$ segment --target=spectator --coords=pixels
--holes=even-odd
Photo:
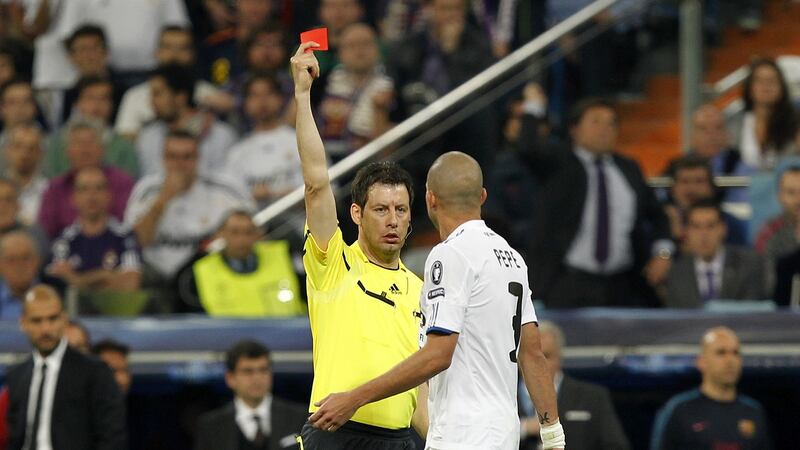
[[[130,229],[109,215],[111,200],[107,177],[99,167],[87,167],[77,171],[74,176],[74,187],[72,201],[78,213],[76,221],[66,229],[54,243],[52,249],[53,261],[47,269],[49,274],[60,279],[83,294],[90,296],[94,294],[132,292],[136,291],[140,288],[141,273],[140,252],[135,237]]]
[[[516,8],[517,0],[483,0],[483,1],[471,1],[472,10],[478,22],[485,31],[491,38],[494,57],[501,58],[505,56],[510,52],[516,18]]]
[[[741,376],[742,362],[739,340],[733,331],[725,327],[717,327],[706,331],[700,343],[700,352],[695,362],[702,378],[700,387],[673,397],[657,414],[652,435],[650,450],[671,450],[727,448],[770,450],[772,446],[768,430],[767,418],[760,404],[756,400],[737,393],[737,384]]]
[[[243,63],[245,70],[226,84],[226,91],[236,98],[237,114],[232,118],[238,128],[242,130],[249,130],[253,124],[246,121],[246,114],[243,110],[244,98],[244,86],[250,78],[258,74],[266,74],[275,78],[279,84],[283,102],[283,109],[282,120],[288,124],[294,124],[295,109],[293,99],[294,85],[286,65],[288,59],[287,38],[284,28],[277,21],[271,20],[256,29],[247,37],[242,46]]]
[[[520,142],[528,144],[521,155],[539,183],[531,206],[536,212],[527,252],[530,263],[534,298],[543,299],[547,307],[560,308],[596,306],[632,306],[655,305],[655,297],[647,287],[659,287],[666,279],[675,245],[669,238],[669,226],[660,204],[646,183],[636,162],[614,153],[617,142],[618,126],[616,109],[610,103],[597,99],[588,99],[577,104],[570,118],[572,143],[543,142],[537,135],[539,125],[543,120],[546,98],[537,84],[525,87],[524,117]]]
[[[425,29],[409,36],[391,51],[387,63],[389,74],[396,84],[398,115],[404,118],[410,116],[479,73],[494,61],[490,43],[485,35],[467,21],[467,2],[460,0],[430,0],[430,21]],[[496,145],[499,124],[496,119],[497,114],[490,106],[471,116],[445,134],[440,140],[452,148],[457,148],[475,157],[482,166],[489,166],[493,155],[491,151]],[[410,167],[413,173],[419,172],[422,177],[438,153],[434,148],[434,152],[414,158],[422,168]]]
[[[19,191],[18,199],[19,211],[17,216],[22,223],[26,225],[36,224],[43,194],[48,184],[47,179],[40,174],[40,164],[43,152],[42,145],[42,133],[40,127],[35,122],[16,126],[7,132],[8,138],[4,150],[6,165],[5,176],[18,187]]]
[[[553,374],[557,392],[559,417],[564,429],[565,436],[570,436],[569,449],[574,450],[628,450],[630,445],[618,418],[608,390],[600,386],[577,380],[563,373],[561,349],[566,345],[563,333],[557,325],[548,321],[541,321],[539,325],[542,351],[546,357]],[[520,379],[519,392],[522,438],[520,450],[536,450],[540,442],[538,438],[540,427],[534,408],[524,384],[524,380]]]
[[[320,109],[321,123],[320,132],[329,155],[336,162],[375,138],[390,128],[389,110],[392,104],[394,83],[386,74],[380,59],[377,36],[372,28],[365,24],[352,24],[342,31],[338,50],[341,63],[333,69],[328,78]]]
[[[133,187],[134,182],[132,178],[120,169],[113,166],[103,164],[104,156],[104,150],[102,138],[102,130],[93,121],[79,120],[71,123],[66,131],[67,146],[66,152],[70,165],[70,171],[63,175],[52,179],[44,194],[39,214],[39,223],[50,238],[53,239],[60,235],[63,230],[74,222],[77,217],[77,211],[71,200],[74,190],[75,175],[79,170],[89,167],[100,167],[106,176],[111,194],[111,205],[110,212],[116,219],[122,219],[129,196]]]
[[[235,17],[235,25],[212,34],[205,39],[201,53],[203,59],[201,65],[204,76],[213,83],[222,87],[240,75],[245,70],[239,55],[240,45],[260,26],[269,20],[274,14],[272,0],[236,0],[234,13]]]
[[[781,71],[773,60],[761,59],[751,63],[750,73],[743,85],[744,112],[732,120],[732,131],[735,138],[734,142],[738,145],[744,163],[756,170],[768,170],[774,167],[780,157],[799,151],[795,141],[798,130],[797,118],[789,97],[787,84]]]
[[[77,70],[78,76],[78,83],[65,91],[60,123],[67,121],[73,113],[73,107],[83,87],[80,80],[87,78],[100,78],[108,80],[111,95],[113,99],[111,103],[111,110],[106,113],[109,117],[102,118],[106,122],[112,120],[116,114],[116,108],[120,103],[125,87],[116,79],[116,74],[108,65],[109,54],[107,41],[105,32],[99,26],[86,24],[77,28],[65,42],[70,60]]]
[[[751,250],[740,247],[724,245],[725,236],[727,228],[718,204],[711,198],[694,203],[687,212],[686,244],[687,253],[679,256],[671,268],[668,276],[665,306],[672,308],[700,308],[708,301],[717,299],[730,300],[759,300],[767,297],[767,291],[763,260]]]
[[[123,450],[127,448],[125,417],[123,398],[108,368],[98,360],[86,356],[68,347],[64,334],[67,318],[61,299],[53,289],[45,285],[38,285],[27,292],[21,320],[21,327],[34,347],[31,357],[11,369],[7,375],[10,397],[8,423],[11,434],[10,449],[35,448],[63,448],[109,450]],[[38,400],[29,400],[29,395]]]
[[[39,282],[39,275],[41,260],[34,241],[25,231],[13,231],[0,237],[0,319],[11,320],[16,320],[20,318],[22,313],[22,305],[25,293],[33,286]]]
[[[481,1],[470,1],[471,12],[486,35],[491,37],[493,51],[496,57],[500,58],[509,53],[514,36],[515,23],[517,19],[517,0],[483,0]],[[380,24],[379,28],[382,39],[392,42],[396,42],[405,36],[419,29],[426,12],[423,3],[431,3],[427,0],[383,0],[378,14]],[[539,34],[537,33],[522,41],[527,42]],[[539,0],[535,3],[544,2]]]
[[[78,77],[76,70],[69,60],[64,46],[64,42],[74,30],[84,22],[85,16],[82,10],[85,2],[79,0],[70,2],[27,2],[23,3],[24,13],[24,19],[20,17],[20,23],[28,28],[26,34],[28,38],[33,40],[34,46],[32,70],[32,84],[43,97],[46,104],[62,104],[63,98],[63,90],[68,88],[76,82]],[[60,122],[60,114],[63,108],[55,107],[53,113],[59,116],[47,116],[48,123],[57,126]],[[78,8],[78,14],[72,14],[72,8]]]
[[[326,52],[320,52],[315,54],[319,62],[320,72],[320,76],[325,77],[339,62],[338,57],[340,56],[338,50],[341,44],[342,35],[345,29],[361,20],[364,13],[363,6],[360,0],[321,0],[319,4],[319,17],[320,21],[328,30],[328,42],[330,51]]]
[[[764,256],[771,265],[783,257],[800,248],[800,166],[790,166],[781,173],[778,182],[778,200],[782,208],[782,212],[779,216],[771,218],[759,231],[755,244],[755,248],[758,253]]]
[[[72,85],[78,77],[67,59],[62,43],[75,29],[84,24],[94,24],[107,32],[108,42],[108,58],[110,65],[117,73],[117,77],[126,88],[145,79],[142,74],[156,66],[152,53],[158,39],[158,34],[163,26],[172,25],[186,26],[188,22],[184,2],[180,0],[154,0],[143,2],[132,2],[128,0],[105,0],[101,2],[81,0],[60,1],[56,3],[52,1],[41,3],[40,17],[44,18],[42,28],[48,31],[37,39],[34,66],[35,84],[37,88],[54,89],[65,89]]]
[[[690,155],[673,161],[670,168],[673,181],[669,196],[669,200],[664,207],[665,212],[670,221],[672,237],[679,246],[685,244],[685,236],[686,214],[691,205],[702,199],[711,198],[715,199],[719,196],[708,161],[697,156]],[[741,245],[747,245],[748,228],[746,222],[738,219],[727,213],[723,212],[723,218],[727,227],[726,242],[730,244]]]
[[[2,133],[0,133],[0,147],[4,147],[7,139],[9,130],[19,125],[33,123],[37,118],[37,107],[33,95],[33,91],[29,82],[19,79],[15,79],[0,87],[0,116],[2,119]]]
[[[115,131],[130,141],[134,141],[139,131],[149,122],[156,118],[151,99],[150,84],[146,81],[127,90],[122,98],[115,125]],[[176,65],[187,67],[194,67],[196,58],[192,33],[190,29],[179,26],[169,26],[162,29],[155,53],[156,60],[159,66]],[[233,100],[229,95],[218,89],[212,84],[204,80],[197,80],[195,86],[194,101],[199,105],[221,113],[230,111],[233,106]]]
[[[303,184],[302,174],[297,149],[295,130],[281,122],[283,100],[277,80],[272,76],[255,74],[244,86],[245,101],[244,106],[246,117],[253,127],[253,133],[229,149],[225,172],[230,176],[244,181],[255,199],[259,208],[263,208]]]
[[[188,67],[173,65],[158,68],[149,79],[153,106],[157,120],[141,130],[135,145],[139,156],[142,175],[150,175],[163,173],[164,169],[162,165],[164,141],[169,132],[180,129],[188,131],[199,138],[199,171],[211,173],[223,166],[227,155],[227,150],[236,140],[236,133],[230,126],[217,120],[212,115],[196,110],[194,99],[195,78]]]
[[[230,210],[244,207],[249,209],[253,206],[251,198],[240,186],[224,178],[199,173],[198,164],[199,143],[193,135],[179,131],[170,131],[165,140],[163,154],[164,174],[145,177],[137,183],[126,211],[126,223],[132,226],[143,249],[143,256],[146,263],[143,283],[147,286],[158,286],[168,298],[164,297],[162,301],[174,301],[175,294],[172,279],[176,273],[193,255],[203,239],[210,236]],[[164,309],[172,306],[161,304]]]
[[[236,343],[226,354],[226,363],[225,381],[234,394],[234,401],[221,408],[207,413],[199,419],[198,432],[195,442],[195,450],[215,450],[300,448],[296,441],[297,433],[306,421],[308,416],[307,408],[281,399],[272,395],[273,375],[269,350],[258,342],[246,340]]]
[[[132,381],[132,378],[129,367],[128,355],[130,350],[128,346],[119,342],[109,339],[105,339],[92,345],[91,352],[108,365],[121,392],[125,395],[129,393]]]
[[[713,175],[718,176],[749,176],[755,171],[743,161],[739,150],[731,145],[730,137],[725,124],[725,119],[719,108],[709,103],[702,106],[695,111],[692,118],[691,153],[710,162]],[[728,201],[737,201],[742,202],[747,200],[747,188],[727,188],[724,193],[724,199]]]
[[[531,232],[532,220],[535,212],[529,203],[536,187],[533,175],[521,159],[520,147],[524,144],[519,141],[523,115],[521,99],[511,102],[503,129],[503,138],[502,149],[488,173],[486,183],[487,192],[495,193],[487,198],[484,208],[487,222],[492,229],[497,230],[507,229],[506,233],[500,232],[513,248],[520,250],[525,257],[524,248]],[[542,129],[543,136],[550,134],[546,125]]]
[[[88,329],[82,323],[72,320],[68,320],[64,330],[64,336],[69,346],[81,353],[88,355],[90,352],[90,345],[91,341]]]
[[[49,242],[47,238],[39,227],[35,225],[26,225],[19,220],[20,207],[18,199],[18,191],[16,185],[9,180],[0,178],[0,236],[13,231],[23,231],[27,233],[35,240],[38,253],[43,256],[49,254]]]
[[[193,270],[200,303],[209,315],[219,316],[269,317],[302,315],[305,310],[300,294],[300,288],[287,241],[259,241],[261,234],[247,211],[233,211],[224,221],[218,235],[227,243],[221,252],[209,254],[194,263]]]
[[[184,2],[180,0],[153,0],[142,3],[125,0],[104,0],[103,2],[77,1],[68,1],[69,5],[65,4],[61,14],[67,15],[74,14],[82,19],[83,23],[93,23],[105,30],[108,36],[110,65],[116,70],[125,81],[123,84],[128,87],[144,80],[143,74],[155,67],[155,61],[153,55],[161,29],[165,26],[173,25],[188,26],[189,24]]]
[[[133,178],[137,177],[139,171],[137,154],[132,144],[113,131],[109,128],[115,101],[112,97],[114,86],[107,78],[91,76],[81,79],[74,89],[76,96],[73,117],[77,120],[95,121],[102,132],[102,138],[105,149],[104,163],[120,168]],[[45,174],[50,177],[60,176],[69,171],[70,165],[66,153],[66,136],[69,123],[50,139],[45,157]]]

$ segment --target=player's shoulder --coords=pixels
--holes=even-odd
[[[669,399],[662,409],[662,414],[667,417],[672,415],[679,410],[690,406],[694,402],[701,400],[703,397],[699,389],[693,389],[688,391],[678,394]]]
[[[747,408],[755,411],[758,413],[763,413],[763,407],[760,402],[753,398],[743,394],[739,394],[737,397],[737,402]]]

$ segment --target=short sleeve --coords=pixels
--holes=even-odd
[[[306,224],[303,252],[303,263],[309,284],[316,289],[320,290],[324,290],[332,286],[342,275],[342,266],[346,265],[345,254],[345,245],[341,231],[338,227],[333,235],[329,240],[325,251],[321,250],[314,237]]]
[[[538,320],[533,303],[533,299],[531,290],[527,282],[524,282],[522,310],[522,316],[521,325],[528,323],[534,322],[538,322]]]
[[[439,245],[433,249],[426,262],[426,268],[424,276],[423,299],[427,306],[427,328],[426,333],[438,333],[443,334],[460,333],[464,324],[471,288],[471,281],[474,275],[465,257],[456,250],[446,245]]]

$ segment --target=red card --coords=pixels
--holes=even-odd
[[[319,47],[312,48],[306,51],[328,51],[328,29],[324,27],[302,32],[300,35],[301,44],[308,42],[315,42],[319,44]]]

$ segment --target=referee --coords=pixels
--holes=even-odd
[[[335,201],[328,174],[325,151],[311,111],[310,91],[313,81],[319,74],[318,62],[312,52],[306,50],[315,47],[315,42],[301,45],[291,61],[297,107],[296,130],[305,188],[306,232],[303,261],[306,270],[310,320],[313,338],[314,379],[311,396],[310,413],[317,410],[316,404],[328,393],[349,390],[385,372],[418,350],[421,313],[418,302],[423,282],[401,263],[399,256],[410,229],[411,206],[413,191],[409,174],[394,163],[372,163],[359,170],[352,185],[351,218],[358,227],[358,240],[349,246],[345,243],[338,225]],[[415,448],[409,427],[415,415],[414,425],[424,438],[427,430],[426,396],[423,392],[418,401],[416,387],[362,408],[340,427],[321,430],[306,424],[301,433],[302,445],[307,450],[333,450],[357,448],[376,450],[410,450]],[[415,416],[418,403],[421,408]]]

